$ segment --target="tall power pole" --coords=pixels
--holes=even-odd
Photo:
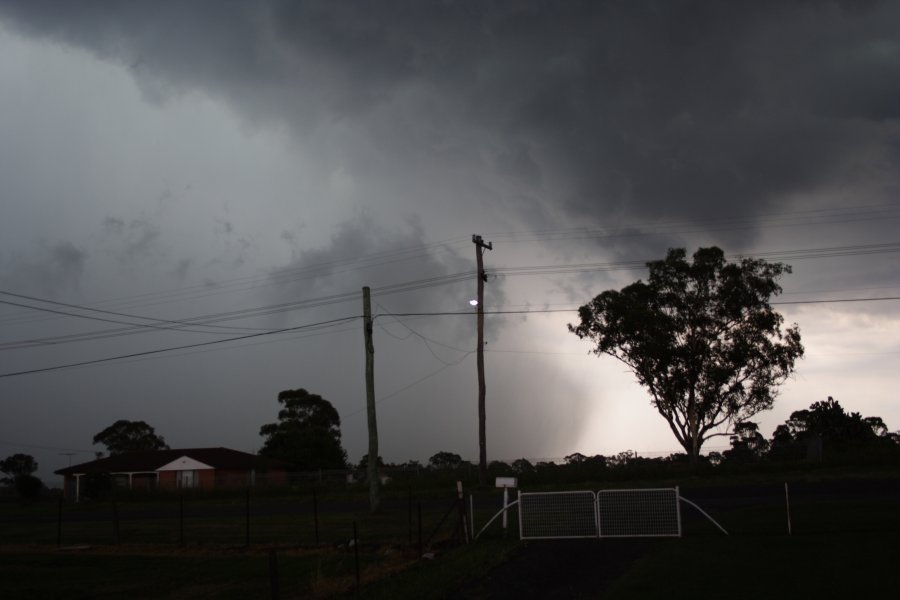
[[[484,370],[484,313],[483,309],[484,295],[484,284],[486,280],[483,264],[483,254],[485,249],[492,250],[492,243],[483,241],[481,235],[473,235],[472,240],[476,248],[477,272],[477,361],[478,395],[479,435],[479,485],[487,485],[486,431],[486,417],[485,402],[486,388]]]
[[[366,285],[363,289],[365,347],[366,359],[366,366],[365,370],[368,431],[367,477],[369,484],[370,511],[374,513],[378,511],[380,507],[378,467],[378,441],[374,387],[374,359],[373,326],[370,297],[370,288]]]

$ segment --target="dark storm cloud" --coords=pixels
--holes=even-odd
[[[300,251],[290,263],[281,266],[269,276],[279,302],[347,293],[368,286],[373,289],[376,312],[387,313],[458,311],[471,310],[468,301],[474,293],[473,277],[465,277],[465,281],[442,285],[440,281],[444,276],[475,273],[474,259],[461,257],[454,248],[441,244],[426,244],[421,223],[414,221],[388,229],[377,224],[373,216],[363,213],[341,224],[332,235],[327,245]],[[380,293],[379,288],[410,283],[419,289],[405,290],[403,294]],[[492,302],[501,303],[505,300],[501,284],[491,287]],[[285,233],[296,238],[302,238],[301,234]],[[353,306],[350,313],[355,313],[359,306]]]
[[[477,193],[533,226],[568,216],[598,223],[612,213],[630,220],[764,213],[794,194],[853,183],[852,164],[861,152],[890,166],[899,159],[897,127],[886,124],[900,112],[900,7],[893,2],[507,2],[491,3],[387,2],[268,2],[3,2],[0,16],[27,32],[82,47],[129,66],[146,95],[159,99],[196,89],[224,98],[249,119],[289,123],[300,138],[338,125],[370,140],[370,146],[349,143],[333,152],[375,181],[396,177],[402,165],[413,163],[423,174],[450,177],[461,163],[481,185]],[[876,180],[885,174],[876,170],[867,174]]]
[[[62,297],[69,293],[78,292],[88,255],[70,242],[61,242],[51,245],[40,245],[37,249],[26,256],[14,255],[9,258],[0,273],[5,274],[0,281],[4,289],[15,289],[21,292],[38,294],[46,297],[55,298]]]

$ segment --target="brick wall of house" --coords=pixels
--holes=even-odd
[[[216,486],[220,488],[243,488],[250,484],[250,472],[242,470],[233,470],[221,469],[216,472]]]
[[[177,489],[176,471],[163,471],[159,473],[159,490],[173,490]]]
[[[215,475],[216,471],[213,469],[204,469],[197,471],[198,482],[197,487],[204,490],[215,489]]]

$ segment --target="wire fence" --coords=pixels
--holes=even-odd
[[[364,486],[343,493],[330,488],[287,489],[258,487],[239,490],[178,490],[170,492],[115,492],[103,498],[75,503],[52,494],[26,505],[13,496],[0,498],[0,544],[95,544],[224,545],[228,546],[273,545],[311,546],[347,544],[355,521],[364,542],[418,550],[420,537],[424,546],[436,540],[461,537],[457,530],[462,514],[470,538],[503,507],[502,491],[480,489],[461,501],[449,486],[399,489],[396,485],[385,490],[380,513],[371,514]],[[733,535],[773,535],[837,531],[900,531],[900,478],[754,484],[681,488],[681,495],[697,503]],[[591,493],[566,492],[549,497],[523,493],[523,510],[541,514],[542,530],[527,530],[525,537],[576,537],[586,535],[579,514],[590,515],[594,505]],[[674,527],[672,514],[658,505],[672,506],[668,498],[643,495],[634,499],[622,490],[599,490],[597,502],[605,535],[614,535],[610,510],[622,518],[620,525],[632,533],[652,524],[649,517],[666,520],[653,529]],[[706,519],[691,507],[681,507],[685,535],[712,530]],[[512,526],[503,534],[499,520],[486,534],[518,536],[518,509],[510,511]]]
[[[0,499],[0,552],[5,546],[8,558],[30,553],[92,547],[102,553],[94,561],[71,564],[106,565],[110,552],[122,557],[136,553],[159,562],[167,556],[179,561],[195,555],[216,556],[216,561],[199,564],[198,568],[211,568],[215,565],[268,565],[268,571],[256,578],[248,597],[262,597],[268,587],[275,598],[279,590],[307,594],[313,589],[334,585],[344,594],[398,565],[419,559],[433,549],[462,544],[491,520],[491,525],[475,544],[476,548],[487,538],[519,538],[519,507],[510,508],[508,529],[495,517],[503,508],[503,491],[481,488],[461,499],[445,485],[438,493],[428,487],[399,489],[386,488],[380,513],[370,513],[364,488],[340,493],[332,489],[314,488],[297,492],[257,488],[206,493],[202,490],[123,494],[77,503],[50,496],[28,505],[13,498]],[[896,535],[900,530],[900,476],[879,479],[696,486],[682,486],[679,491],[706,511],[733,536],[806,536],[811,539],[843,539],[849,535]],[[581,533],[581,522],[569,515],[593,507],[593,494],[561,493],[533,506],[525,493],[524,510],[541,510],[546,522],[542,531],[528,531],[526,537]],[[646,512],[664,514],[653,498],[630,498],[621,490],[601,490],[597,495],[616,499],[615,514],[624,515],[627,529],[640,531],[647,521]],[[696,510],[682,506],[682,526],[685,538],[723,535]],[[69,564],[63,551],[53,564]],[[194,573],[184,575],[186,586],[197,578]],[[620,542],[603,538],[596,544],[616,544]],[[170,569],[182,562],[160,562]],[[85,582],[86,590],[103,577]],[[239,576],[230,585],[245,585]],[[224,556],[244,562],[222,562]]]
[[[256,489],[228,494],[205,495],[202,491],[163,493],[139,496],[124,495],[76,503],[56,495],[25,506],[10,499],[0,503],[0,544],[29,544],[67,546],[99,545],[216,546],[232,547],[271,546],[300,547],[345,547],[353,537],[354,524],[358,529],[357,536],[366,544],[395,547],[416,554],[427,544],[457,536],[455,521],[446,521],[436,528],[449,507],[458,508],[459,500],[450,494],[417,496],[410,492],[385,498],[378,513],[371,513],[366,499],[357,494],[347,495],[312,492],[295,495],[269,495]]]

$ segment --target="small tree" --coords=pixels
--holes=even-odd
[[[650,394],[652,404],[666,420],[679,443],[696,464],[703,443],[715,435],[728,435],[728,429],[773,405],[777,386],[793,372],[794,363],[803,353],[798,326],[782,329],[783,317],[771,308],[769,299],[782,291],[777,280],[791,269],[786,265],[748,258],[729,264],[720,248],[699,248],[690,264],[683,249],[671,249],[664,260],[650,262],[648,282],[639,281],[620,290],[607,290],[579,309],[580,324],[568,326],[571,332],[594,343],[593,354],[608,354],[627,365]]]
[[[463,461],[460,455],[451,452],[441,451],[429,458],[429,467],[433,469],[454,469],[460,467]]]
[[[809,409],[795,410],[783,424],[778,426],[773,435],[771,454],[773,458],[800,458],[806,453],[811,444],[819,445],[821,449],[830,453],[844,454],[879,448],[887,450],[895,450],[895,445],[886,425],[880,417],[863,417],[857,412],[847,413],[838,401],[829,396],[826,401],[819,401],[812,404]]]
[[[278,422],[264,425],[260,428],[260,435],[266,438],[264,445],[260,451],[261,455],[289,462],[300,470],[341,469],[345,467],[347,462],[347,455],[341,444],[340,418],[338,413],[331,403],[316,394],[311,394],[306,389],[284,390],[278,394],[278,401],[282,406],[278,414]]]
[[[534,465],[531,462],[524,458],[520,458],[515,460],[514,460],[511,466],[513,471],[518,474],[525,474],[532,473],[535,469]]]
[[[155,429],[143,421],[119,420],[97,434],[93,438],[93,443],[105,445],[110,456],[129,452],[163,450],[169,448],[163,437],[156,434]]]
[[[765,456],[769,449],[769,443],[760,432],[756,423],[750,421],[746,421],[735,425],[733,434],[730,439],[731,448],[723,453],[723,457],[729,461],[743,463],[756,461]]]
[[[0,483],[9,486],[14,487],[21,498],[27,500],[32,500],[37,497],[43,485],[41,481],[32,474],[38,470],[38,465],[32,456],[19,453],[8,457],[0,462],[0,471],[7,476],[0,479]]]
[[[22,475],[30,475],[37,471],[38,464],[31,455],[18,453],[8,457],[0,462],[0,472],[4,473],[7,477],[0,479],[0,483],[7,485],[11,485],[14,481],[15,477]]]
[[[580,452],[576,452],[567,456],[563,458],[565,465],[577,465],[582,463],[586,461],[587,457]]]

